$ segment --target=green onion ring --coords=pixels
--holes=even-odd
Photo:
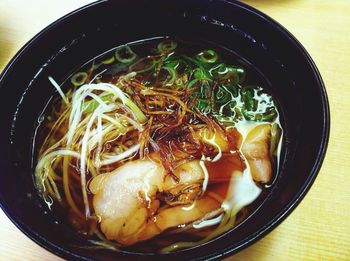
[[[160,53],[165,52],[171,52],[176,49],[177,45],[177,43],[171,40],[166,40],[161,42],[160,42],[157,47],[157,48]]]
[[[136,55],[131,49],[129,46],[126,45],[122,47],[117,49],[115,52],[115,57],[119,62],[124,63],[129,63],[136,59]],[[121,56],[125,55],[128,57],[123,57]],[[124,52],[123,54],[121,53]]]
[[[197,54],[196,58],[200,61],[204,63],[214,63],[218,60],[218,56],[216,52],[213,50],[206,50]]]
[[[78,86],[80,86],[84,84],[88,78],[88,74],[85,72],[79,72],[75,74],[71,77],[71,79],[70,80],[73,85],[77,87]]]

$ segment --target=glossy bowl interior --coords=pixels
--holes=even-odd
[[[134,41],[160,36],[176,36],[180,38],[194,38],[212,42],[235,52],[262,73],[268,81],[282,111],[282,123],[284,130],[284,145],[278,177],[262,205],[248,219],[233,230],[204,245],[165,255],[168,260],[204,259],[217,258],[234,253],[255,241],[276,226],[301,200],[313,182],[321,165],[327,145],[329,129],[329,112],[327,98],[321,78],[313,62],[306,52],[290,33],[265,15],[239,2],[219,0],[188,0],[174,1],[121,0],[117,1],[101,1],[90,5],[68,15],[51,25],[40,33],[21,50],[5,69],[0,78],[0,88],[2,99],[0,106],[0,202],[3,209],[12,221],[28,236],[42,246],[59,255],[69,259],[106,260],[130,260],[136,258],[142,260],[160,258],[159,254],[118,253],[108,250],[100,250],[76,247],[77,245],[86,244],[86,240],[77,235],[68,224],[59,220],[51,213],[38,195],[34,187],[31,165],[33,138],[39,115],[50,97],[55,91],[46,78],[52,76],[61,83],[67,76],[82,64],[99,54],[119,45]]]

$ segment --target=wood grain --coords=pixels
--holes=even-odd
[[[260,241],[237,254],[226,259],[227,261],[266,260],[350,260],[350,192],[349,188],[350,180],[350,132],[347,126],[350,121],[349,101],[350,97],[350,0],[261,0],[257,1],[245,0],[244,2],[253,6],[271,16],[289,30],[304,46],[313,58],[319,69],[326,85],[331,109],[331,134],[327,153],[324,163],[317,179],[306,197],[293,213],[279,226]],[[27,1],[23,0],[0,0],[0,70],[7,64],[10,58],[34,35],[50,23],[66,13],[80,6],[93,1],[85,0],[54,0],[50,1],[44,0]],[[34,243],[21,233],[0,210],[0,260],[61,260]]]

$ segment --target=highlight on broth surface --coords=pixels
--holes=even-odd
[[[77,231],[88,238],[95,245],[117,250],[150,251],[168,252],[201,244],[231,229],[249,215],[255,202],[271,182],[277,171],[282,138],[282,131],[276,106],[272,96],[261,87],[256,73],[226,51],[202,48],[203,46],[167,38],[159,40],[122,46],[96,58],[82,67],[60,86],[49,76],[49,80],[60,94],[51,101],[37,139],[37,163],[35,169],[36,186],[48,205],[65,211],[67,219]]]

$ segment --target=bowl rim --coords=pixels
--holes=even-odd
[[[312,74],[316,80],[321,96],[322,108],[323,130],[321,143],[318,150],[317,159],[312,168],[307,179],[297,193],[287,205],[272,219],[261,229],[248,237],[243,241],[239,242],[236,247],[229,247],[206,257],[206,260],[211,260],[228,256],[246,248],[256,242],[274,229],[284,220],[288,217],[291,213],[300,203],[310,189],[316,178],[320,170],[325,157],[328,145],[331,125],[329,102],[325,86],[320,73],[315,63],[307,51],[295,36],[291,33],[281,24],[263,12],[249,5],[236,0],[216,0],[219,2],[236,6],[247,12],[257,16],[263,20],[285,37],[298,51],[303,57],[312,70]],[[90,260],[92,259],[78,255],[47,240],[29,227],[19,218],[10,211],[5,202],[0,198],[0,207],[6,215],[17,228],[30,239],[40,246],[59,257],[77,260]],[[22,47],[17,52],[11,60],[7,64],[0,73],[0,90],[1,84],[9,71],[17,62],[28,49],[38,41],[40,41],[41,37],[48,31],[58,26],[66,20],[85,10],[110,1],[111,0],[99,0],[83,6],[68,13],[46,26],[34,36]],[[202,260],[204,257],[202,257],[195,260]]]

